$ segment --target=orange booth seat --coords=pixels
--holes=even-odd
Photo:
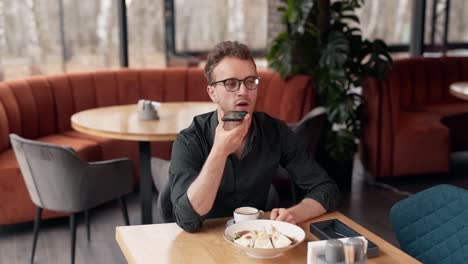
[[[70,118],[72,114],[87,109],[114,105],[135,104],[140,98],[164,102],[177,101],[210,101],[206,91],[207,84],[201,69],[193,68],[170,68],[166,69],[126,69],[36,77],[14,81],[0,82],[0,225],[34,220],[35,208],[30,198],[9,141],[8,133],[15,133],[26,138],[51,143],[70,146],[86,161],[94,161],[125,157],[129,157],[139,164],[138,143],[100,138],[83,134],[71,129]],[[278,74],[270,72],[259,72],[261,83],[258,93],[257,110],[266,112],[289,123],[297,121],[312,109],[315,99],[315,95],[310,77],[297,76],[285,81]],[[171,154],[172,142],[160,142],[152,144],[152,155],[169,160]],[[59,216],[60,214],[44,210],[43,218]]]
[[[450,94],[449,87],[453,82],[468,81],[468,57],[450,57],[430,58],[418,57],[395,61],[392,70],[384,80],[367,79],[363,87],[363,95],[367,102],[369,121],[361,141],[362,157],[365,166],[373,177],[384,177],[414,175],[419,174],[444,173],[449,172],[449,157],[451,152],[459,150],[468,150],[468,102],[456,98]]]

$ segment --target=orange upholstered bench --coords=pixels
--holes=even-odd
[[[449,86],[455,82],[468,81],[468,57],[451,57],[429,58],[419,57],[395,61],[393,68],[385,80],[379,81],[372,79],[367,80],[363,88],[363,94],[367,102],[369,117],[369,122],[362,139],[363,158],[365,165],[372,176],[379,177],[400,176],[439,173],[445,173],[449,171],[449,157],[451,152],[464,149],[468,151],[468,103],[456,98],[449,93]]]
[[[126,69],[34,77],[22,80],[0,82],[0,225],[34,220],[35,207],[30,199],[16,160],[8,139],[9,133],[15,133],[26,138],[51,143],[70,146],[85,160],[92,161],[124,157],[129,157],[138,164],[138,143],[100,138],[82,134],[71,129],[70,118],[72,114],[87,109],[115,105],[132,104],[143,98],[151,100],[167,102],[174,101],[210,101],[206,91],[206,82],[201,69],[191,68],[169,68],[167,69]],[[286,81],[281,79],[278,74],[270,72],[260,72],[261,80],[258,97],[257,110],[266,112],[273,116],[288,122],[295,122],[312,109],[315,101],[315,95],[310,78],[303,76],[297,76]],[[172,142],[154,143],[152,155],[170,160]],[[51,212],[44,212],[43,217],[48,218],[58,215]]]

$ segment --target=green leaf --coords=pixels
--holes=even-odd
[[[384,42],[379,39],[377,39],[372,42],[367,42],[368,45],[364,47],[368,57],[364,57],[362,61],[362,68],[365,75],[374,77],[378,79],[383,79],[390,70],[392,66],[393,62],[392,58],[387,51],[387,48]]]
[[[332,31],[328,36],[328,42],[325,48],[322,53],[322,57],[320,58],[319,65],[320,67],[324,67],[332,69],[342,68],[344,65],[348,57],[349,47],[349,43],[343,33]]]
[[[362,32],[361,29],[354,27],[350,27],[345,33],[348,35],[361,35]]]
[[[332,158],[338,161],[351,161],[357,148],[357,144],[356,144],[354,135],[346,131],[341,130],[339,131],[330,131],[328,135],[326,147],[327,152],[329,153]]]
[[[359,18],[355,15],[343,15],[342,14],[341,19],[346,20],[346,19],[351,20],[357,23],[361,23],[360,22]]]
[[[296,0],[295,3],[296,7],[298,7],[294,9],[297,10],[297,18],[295,22],[297,22],[295,24],[291,23],[292,25],[292,31],[301,34],[303,34],[305,30],[306,26],[307,20],[311,11],[312,10],[314,1],[312,0]]]
[[[267,55],[267,59],[269,63],[271,68],[275,69],[283,78],[285,78],[292,73],[292,56],[291,58],[293,44],[287,33],[283,32],[277,36],[274,40],[270,49]]]
[[[320,37],[320,32],[318,28],[313,24],[311,22],[307,22],[305,26],[305,33],[309,34],[311,37],[318,38]]]

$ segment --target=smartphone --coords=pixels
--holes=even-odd
[[[243,120],[243,119],[247,113],[247,111],[229,111],[223,116],[222,121],[228,121],[239,122]]]

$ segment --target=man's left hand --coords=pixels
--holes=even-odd
[[[294,217],[288,209],[284,208],[276,208],[271,211],[270,218],[272,220],[282,221],[287,222],[292,224],[296,224],[296,221]]]

